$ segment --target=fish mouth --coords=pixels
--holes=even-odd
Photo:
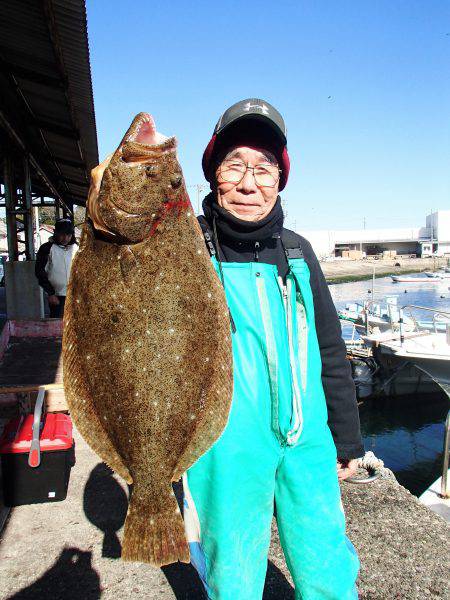
[[[149,113],[141,112],[134,118],[130,127],[124,137],[120,146],[120,154],[123,161],[129,163],[129,166],[133,166],[137,163],[145,163],[156,159],[162,154],[176,150],[176,139],[173,137],[169,138],[157,132],[155,123],[153,118]]]
[[[132,130],[126,140],[128,142],[133,142],[149,146],[156,145],[158,142],[156,138],[157,137],[156,126],[154,120],[150,114],[146,113],[139,113],[135,118],[131,127]]]

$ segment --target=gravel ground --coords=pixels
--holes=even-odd
[[[178,564],[158,569],[143,564],[125,563],[119,560],[121,528],[126,514],[127,498],[126,487],[98,460],[76,432],[76,448],[77,462],[72,472],[68,496],[64,502],[23,506],[13,509],[0,540],[0,598],[11,600],[96,600],[118,600],[130,598],[137,600],[202,600],[200,582],[191,566]],[[449,590],[447,586],[449,530],[444,520],[433,514],[394,481],[383,479],[367,486],[343,485],[343,499],[347,514],[349,535],[359,552],[362,564],[359,586],[361,598],[368,600],[442,598],[448,598]],[[294,600],[294,593],[274,525],[264,600]]]

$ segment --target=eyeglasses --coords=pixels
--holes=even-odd
[[[217,173],[223,182],[238,183],[243,179],[247,170],[249,169],[253,171],[255,182],[258,187],[275,187],[280,178],[281,169],[276,165],[263,163],[256,165],[253,167],[239,160],[224,160],[219,167]]]

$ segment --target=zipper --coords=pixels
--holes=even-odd
[[[289,359],[291,374],[293,400],[292,405],[293,413],[295,418],[293,427],[287,432],[286,443],[290,445],[293,443],[292,439],[293,435],[297,438],[293,441],[296,442],[300,434],[302,425],[301,404],[301,398],[298,383],[296,368],[296,362],[294,356],[292,326],[292,312],[287,285],[284,285],[280,276],[277,279],[282,295],[286,318],[286,322],[288,335]],[[289,283],[290,279],[287,279],[287,283]]]
[[[271,427],[277,439],[282,446],[285,444],[285,440],[280,429],[279,416],[278,379],[278,358],[276,346],[275,335],[264,279],[259,272],[255,272],[256,284],[266,343],[268,374],[272,400],[271,405]]]
[[[255,243],[254,252],[254,258],[255,262],[259,262],[259,256],[260,244],[257,240]]]

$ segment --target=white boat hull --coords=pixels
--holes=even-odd
[[[442,277],[405,277],[401,276],[391,275],[392,282],[401,283],[438,283],[442,281]]]
[[[450,346],[446,340],[446,335],[442,333],[421,332],[417,333],[406,333],[402,344],[398,336],[394,337],[388,332],[380,334],[369,336],[363,336],[365,343],[370,347],[377,362],[388,372],[395,376],[387,380],[397,387],[410,388],[409,393],[417,393],[419,385],[433,388],[433,380],[450,396]]]
[[[420,502],[427,506],[431,510],[445,519],[450,524],[450,498],[442,498],[440,495],[442,478],[438,478],[419,498]],[[450,481],[450,470],[448,479]]]
[[[395,353],[389,348],[384,347],[381,351],[381,355],[384,359],[385,364],[394,368],[399,366],[408,362],[424,372],[440,383],[445,385],[450,386],[450,358],[442,358],[441,360],[434,358],[422,356],[412,356],[405,353]]]

